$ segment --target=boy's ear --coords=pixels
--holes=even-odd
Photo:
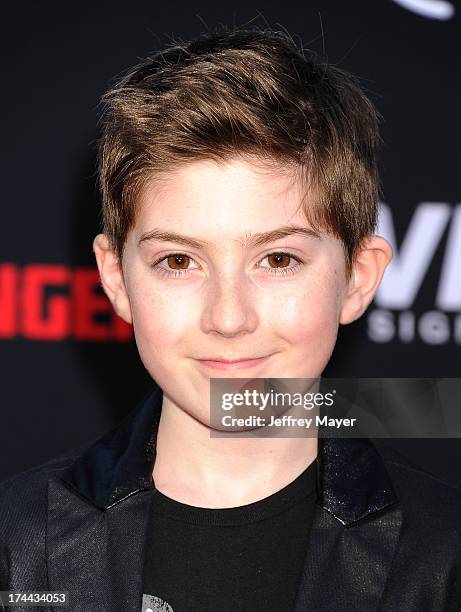
[[[110,248],[108,239],[105,234],[98,234],[93,241],[93,250],[95,254],[100,276],[102,286],[107,296],[111,302],[116,313],[127,323],[132,324],[132,318],[129,298],[125,287],[121,265],[115,252]]]
[[[353,322],[361,316],[372,300],[380,284],[386,268],[392,258],[393,254],[391,245],[381,236],[374,235],[366,240],[358,254],[354,263],[351,276],[344,293],[343,301],[339,321],[340,324],[347,324]]]

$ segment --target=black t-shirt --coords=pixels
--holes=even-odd
[[[156,490],[153,497],[148,532],[143,583],[143,611],[186,612],[293,612],[316,501],[316,459],[296,479],[279,491],[259,501],[242,506],[219,509],[204,508],[187,505],[172,499]]]

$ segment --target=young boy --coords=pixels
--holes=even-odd
[[[68,592],[71,611],[277,612],[292,611],[435,612],[461,610],[460,492],[408,463],[394,452],[365,438],[211,436],[210,378],[320,378],[334,348],[339,326],[359,319],[373,298],[392,255],[390,245],[375,233],[378,195],[377,152],[379,141],[377,112],[351,75],[298,50],[287,36],[273,31],[222,30],[170,48],[138,64],[105,95],[100,157],[103,227],[93,244],[103,287],[117,314],[132,325],[141,358],[156,384],[152,393],[116,428],[95,443],[8,480],[0,487],[0,590]]]

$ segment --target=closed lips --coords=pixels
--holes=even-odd
[[[207,358],[199,359],[202,361],[215,361],[225,363],[235,363],[243,361],[248,361],[260,359],[264,358],[264,356],[262,357],[247,357],[231,360],[226,359],[217,357],[215,358]]]

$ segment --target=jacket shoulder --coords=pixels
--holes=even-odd
[[[55,457],[48,461],[12,476],[0,483],[0,532],[2,540],[8,540],[27,532],[28,528],[36,530],[37,524],[46,521],[48,483],[51,476],[57,476],[76,460],[89,445],[86,444]]]
[[[0,483],[0,590],[47,590],[46,555],[46,545],[48,502],[48,482],[53,476],[57,476],[80,455],[85,445],[13,476]]]
[[[457,538],[461,543],[461,488],[444,480],[416,465],[401,453],[387,444],[380,441],[372,440],[374,445],[383,460],[398,499],[401,504],[404,515],[415,524],[420,524],[426,531],[429,523],[433,529],[440,529],[439,533],[444,532]]]

